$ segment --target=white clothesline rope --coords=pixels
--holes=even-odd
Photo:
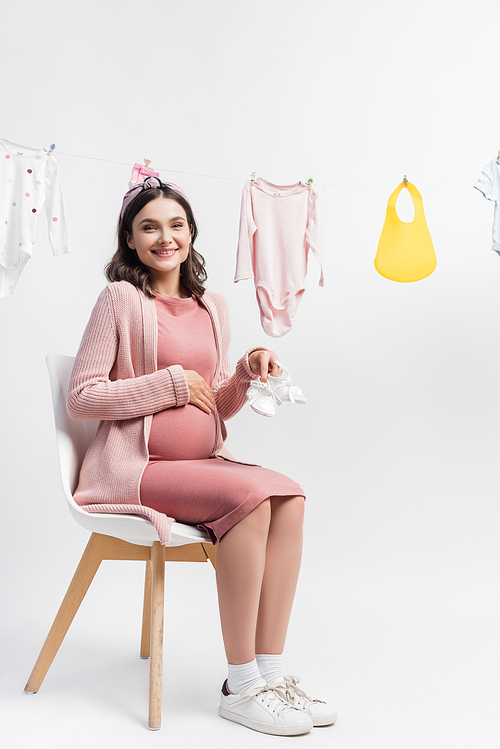
[[[217,179],[244,183],[249,180],[242,180],[228,177],[198,173],[187,172],[183,171],[168,169],[154,166],[154,171],[167,172],[173,174],[182,174],[188,176],[195,176],[213,179]],[[71,154],[60,151],[57,151],[58,154],[97,161],[125,166],[130,168],[133,166],[131,163],[114,161],[100,158],[85,156],[77,154]]]
[[[474,169],[481,169],[485,167],[485,162],[473,165],[435,174],[422,177],[411,177],[411,182],[418,182],[436,178]],[[365,186],[371,185],[384,186],[392,186],[394,182],[358,182],[356,183],[353,182],[349,183],[332,183],[317,185],[316,186],[324,187]]]
[[[215,179],[242,183],[246,183],[249,179],[240,179],[222,176],[199,173],[195,173],[164,168],[160,167],[155,167],[155,171],[164,172],[189,176],[196,176],[209,179]],[[394,182],[349,182],[347,183],[313,183],[315,187],[343,187],[366,186],[392,186]],[[474,169],[484,168],[485,163],[481,163],[448,171],[422,177],[412,177],[411,182],[418,182],[436,178]],[[118,165],[130,167],[134,166],[127,162],[122,162],[77,154],[72,154],[57,150],[57,153],[67,156]]]

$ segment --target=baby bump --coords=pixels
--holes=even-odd
[[[148,444],[150,461],[202,460],[211,456],[215,445],[216,431],[215,413],[207,414],[197,407],[190,404],[179,407],[166,409],[154,415]]]

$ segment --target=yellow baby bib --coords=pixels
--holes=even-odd
[[[420,280],[430,275],[436,267],[437,263],[432,241],[426,222],[424,214],[422,197],[414,184],[402,182],[394,191],[390,197],[387,206],[386,216],[380,239],[374,264],[378,273],[390,280],[401,282],[412,282]],[[407,188],[413,201],[415,212],[414,220],[410,222],[402,222],[396,213],[396,201],[403,186]]]

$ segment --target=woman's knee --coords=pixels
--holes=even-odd
[[[305,497],[301,496],[297,496],[290,498],[291,507],[295,517],[300,524],[303,524],[304,517],[305,511]]]
[[[291,497],[288,501],[291,503],[295,510],[303,515],[305,507],[305,497],[300,495],[299,496]]]
[[[293,522],[298,525],[302,525],[304,520],[305,500],[304,496],[295,496],[291,497],[271,497],[271,509],[272,515],[285,516],[288,522]]]

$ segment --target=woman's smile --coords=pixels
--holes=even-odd
[[[151,252],[159,257],[169,257],[173,256],[176,251],[177,253],[177,248],[171,248],[167,249],[153,249]]]

